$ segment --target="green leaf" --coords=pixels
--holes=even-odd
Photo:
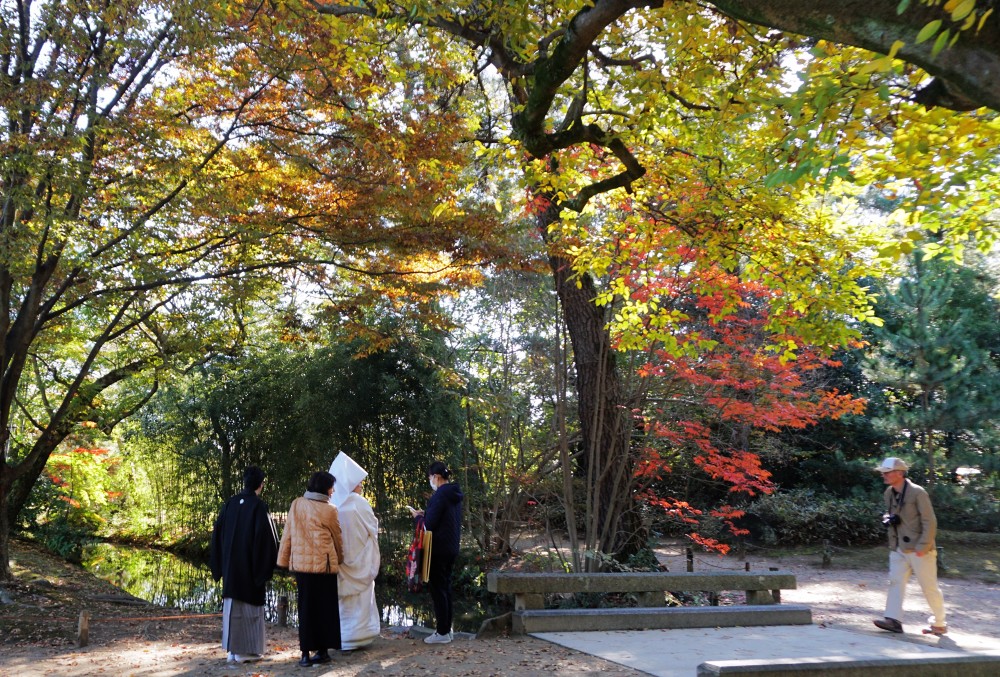
[[[772,173],[765,178],[764,183],[765,187],[769,188],[773,188],[785,182],[788,172],[786,168],[781,168]]]
[[[894,243],[887,244],[879,248],[878,254],[881,258],[893,260],[898,259],[900,253],[898,245]]]
[[[896,10],[898,15],[906,11],[910,3],[910,0],[901,0],[898,5]]]
[[[942,51],[947,44],[950,34],[950,30],[945,29],[937,38],[930,54],[935,57]]]
[[[794,184],[808,172],[812,169],[812,162],[808,159],[804,160],[793,170],[788,178],[788,183]]]
[[[938,19],[931,22],[924,26],[918,34],[915,43],[918,44],[924,42],[936,34],[942,25],[942,20]]]
[[[951,16],[952,20],[957,22],[969,15],[976,6],[976,0],[964,0],[952,11]]]
[[[977,26],[977,32],[981,30],[988,16],[992,14],[994,8],[990,8],[980,16],[979,22]]]

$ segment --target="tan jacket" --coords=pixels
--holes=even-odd
[[[343,557],[343,544],[337,509],[327,501],[325,496],[308,491],[306,496],[295,499],[289,509],[279,548],[277,563],[279,567],[286,567],[289,571],[305,573],[336,574]]]
[[[900,495],[895,493],[891,487],[887,487],[884,494],[886,512],[900,515],[901,523],[897,526],[888,526],[889,549],[906,552],[935,550],[935,540],[937,523],[930,499],[925,489],[906,479],[902,496],[902,505],[899,504]]]

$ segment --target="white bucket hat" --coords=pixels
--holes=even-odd
[[[332,464],[329,471],[336,480],[331,501],[336,507],[340,507],[358,485],[366,478],[368,473],[350,457],[343,452],[339,452]]]

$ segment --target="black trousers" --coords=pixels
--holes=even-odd
[[[453,596],[451,583],[452,569],[457,555],[446,555],[432,550],[428,584],[434,607],[436,626],[436,632],[441,635],[445,635],[451,632],[453,621]]]
[[[337,574],[316,574],[295,572],[297,588],[300,651],[304,652],[313,651],[341,650],[341,640],[337,578]]]

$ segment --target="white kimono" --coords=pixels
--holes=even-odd
[[[380,617],[374,591],[374,581],[380,567],[380,555],[378,541],[378,522],[370,505],[366,499],[353,491],[368,474],[347,455],[340,452],[331,467],[331,473],[336,479],[332,500],[338,509],[344,547],[344,557],[340,565],[338,576],[338,586],[342,649],[349,650],[368,645],[380,635]]]

